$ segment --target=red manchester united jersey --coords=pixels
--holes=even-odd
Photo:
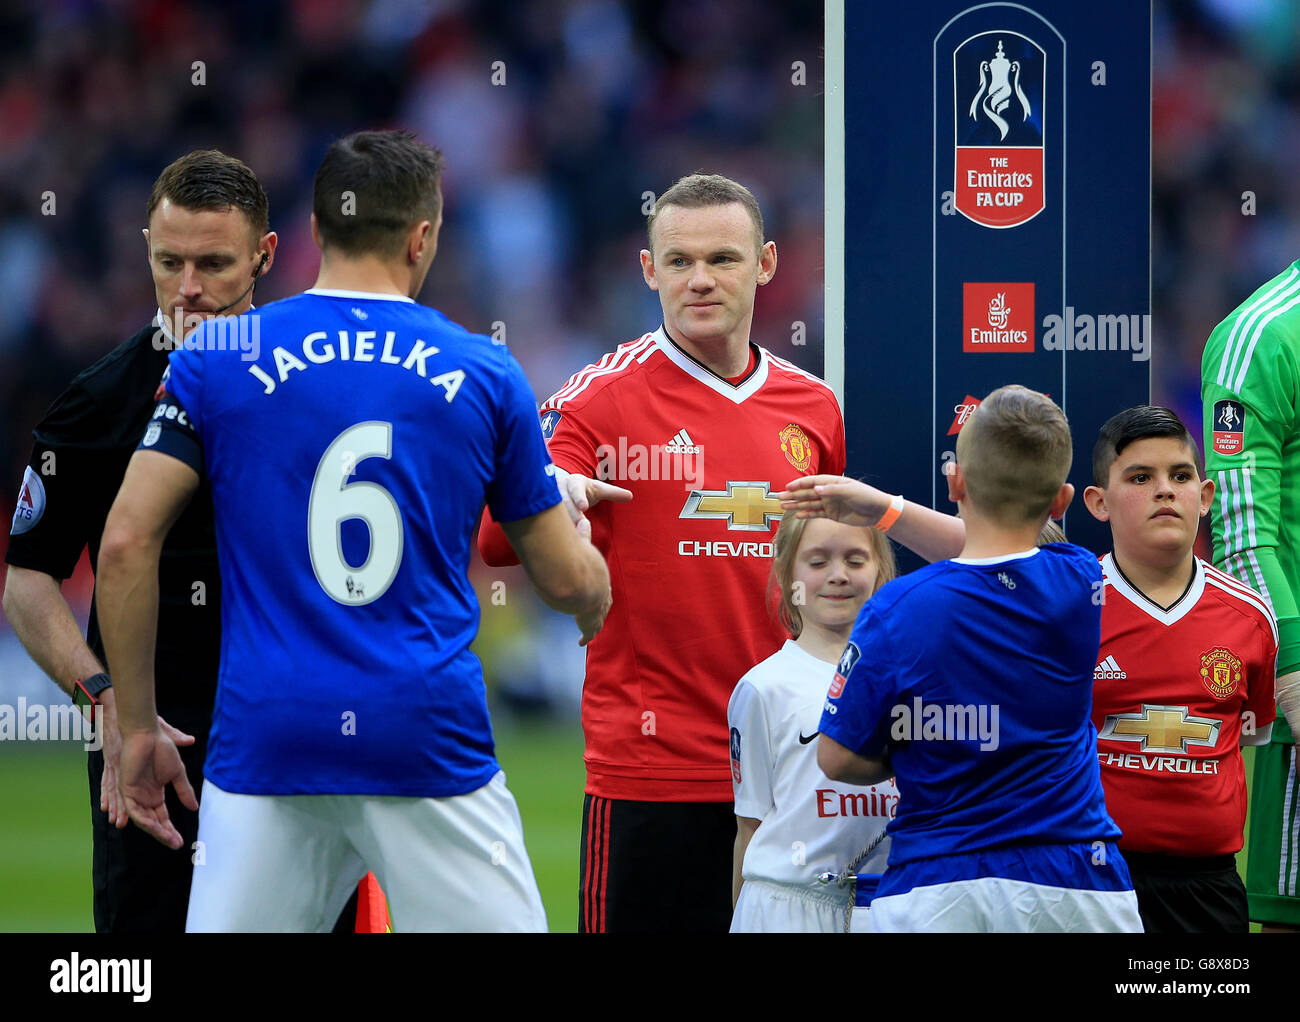
[[[630,503],[603,502],[590,511],[594,542],[608,560],[614,604],[602,631],[589,647],[582,707],[589,794],[610,798],[649,801],[730,801],[732,796],[726,706],[739,678],[778,649],[787,636],[768,612],[765,595],[772,558],[772,539],[783,510],[773,494],[800,474],[843,473],[846,459],[843,421],[836,397],[824,382],[759,348],[750,373],[734,385],[718,377],[672,343],[661,329],[615,350],[577,374],[539,409],[553,462],[566,470],[614,482],[635,494]]]
[[[1121,849],[1190,857],[1207,857],[1234,853],[1241,848],[1246,811],[1246,788],[1240,741],[1244,724],[1259,730],[1274,721],[1274,676],[1278,637],[1276,621],[1264,601],[1245,585],[1197,558],[1190,588],[1170,609],[1162,609],[1131,585],[1108,554],[1102,561],[1105,583],[1100,656],[1095,672],[1093,714],[1107,808],[1123,832]]]

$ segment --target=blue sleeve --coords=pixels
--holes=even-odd
[[[820,724],[821,732],[857,754],[875,759],[887,754],[892,709],[898,702],[899,685],[894,675],[896,659],[890,655],[886,624],[869,601],[861,612],[839,663],[825,702]]]
[[[531,389],[519,364],[509,352],[502,349],[505,361],[497,413],[494,475],[487,488],[487,503],[496,522],[511,522],[540,513],[561,502]]]
[[[158,389],[162,393],[143,435],[136,449],[157,451],[178,459],[191,467],[202,477],[205,470],[203,448],[197,432],[184,407],[176,397],[163,391],[164,384]]]
[[[201,436],[204,419],[202,403],[202,360],[199,352],[178,348],[169,354],[169,362],[155,396],[156,402],[170,396],[177,405],[184,408],[194,430]]]

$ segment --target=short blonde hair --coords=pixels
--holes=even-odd
[[[1071,434],[1065,415],[1051,399],[1042,394],[1019,385],[1007,385],[992,392],[981,403],[959,433],[955,451],[972,506],[1002,526],[1018,526],[1045,517],[1066,479],[1072,462]]]
[[[1036,545],[1040,547],[1054,543],[1068,541],[1062,526],[1056,521],[1049,517],[1044,523],[1039,533]]]
[[[654,224],[665,206],[673,205],[689,209],[738,204],[744,208],[753,223],[756,241],[756,250],[761,254],[764,243],[764,227],[762,213],[756,198],[748,188],[733,180],[720,175],[698,172],[681,178],[657,199],[647,219],[647,232],[650,251],[654,252]]]
[[[802,633],[803,624],[801,614],[793,599],[794,568],[796,556],[807,524],[811,519],[798,519],[794,510],[784,513],[773,541],[774,553],[769,582],[768,598],[769,610],[794,639]],[[861,527],[869,541],[869,547],[877,566],[875,585],[870,595],[874,595],[885,583],[897,577],[897,568],[892,546],[884,533],[875,528]]]

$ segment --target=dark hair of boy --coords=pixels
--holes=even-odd
[[[1124,410],[1111,417],[1102,427],[1093,452],[1093,485],[1103,488],[1107,486],[1111,466],[1125,448],[1137,441],[1150,438],[1171,437],[1181,440],[1190,451],[1199,476],[1204,478],[1199,448],[1185,425],[1173,411],[1163,406],[1141,405]]]

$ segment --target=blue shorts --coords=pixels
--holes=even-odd
[[[855,907],[864,908],[869,907],[878,889],[883,874],[858,874],[856,884]]]
[[[1100,842],[1063,845],[1017,846],[923,859],[892,866],[884,873],[870,902],[871,929],[876,932],[1141,932],[1142,928],[1127,864],[1114,843]]]

